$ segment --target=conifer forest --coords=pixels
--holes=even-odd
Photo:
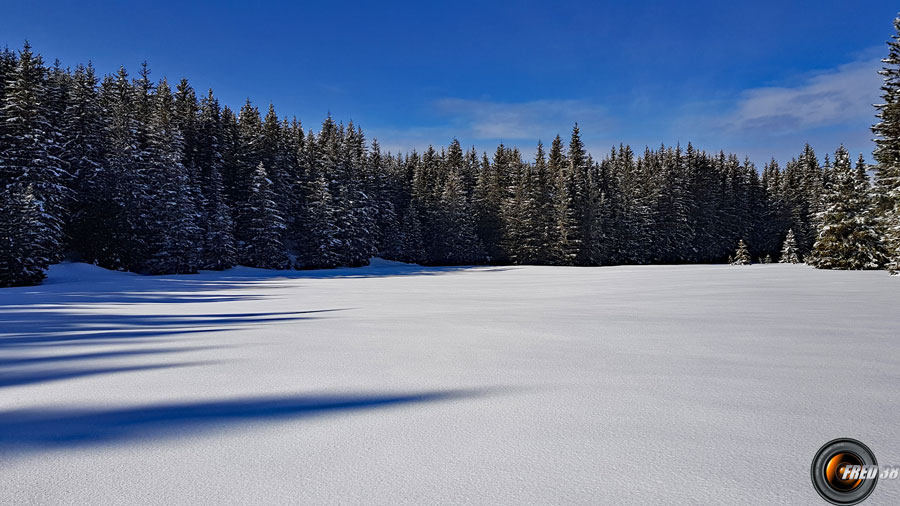
[[[269,269],[313,269],[366,265],[371,257],[428,265],[527,264],[595,266],[626,264],[801,262],[825,269],[900,269],[900,39],[895,33],[883,62],[883,102],[873,107],[874,164],[838,145],[831,153],[816,153],[809,145],[797,147],[797,157],[760,166],[733,154],[690,144],[640,148],[619,144],[605,153],[587,153],[578,128],[527,149],[500,145],[490,154],[456,142],[405,153],[387,153],[357,125],[328,117],[314,126],[280,115],[273,104],[261,107],[248,101],[237,110],[221,105],[212,91],[194,90],[188,81],[154,80],[146,63],[131,75],[124,67],[113,75],[99,76],[89,64],[71,69],[48,63],[28,45],[0,53],[0,286],[40,284],[49,265],[68,258],[108,268],[147,274],[193,273],[203,269],[220,270],[240,265]]]

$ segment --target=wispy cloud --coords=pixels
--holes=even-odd
[[[571,99],[566,100],[546,99],[518,102],[505,102],[447,97],[432,101],[427,108],[432,119],[431,125],[397,128],[373,128],[374,135],[386,142],[381,146],[386,150],[405,152],[413,148],[421,150],[429,145],[444,146],[456,137],[464,145],[474,145],[481,150],[492,151],[498,141],[528,149],[541,140],[546,143],[558,133],[566,137],[577,121],[587,142],[601,134],[608,134],[614,122],[605,107],[585,100]]]
[[[639,149],[646,145],[694,142],[695,146],[715,150],[723,149],[762,163],[773,157],[784,162],[799,153],[807,141],[823,154],[842,144],[855,153],[869,154],[872,148],[870,126],[875,119],[872,104],[879,101],[881,79],[879,75],[881,48],[873,48],[856,60],[832,68],[795,76],[772,76],[780,84],[710,94],[715,100],[687,103],[673,103],[670,97],[654,95],[645,97],[655,108],[624,103],[605,103],[600,99],[544,99],[516,102],[505,102],[486,99],[440,98],[423,105],[428,123],[421,126],[375,129],[374,134],[390,144],[384,147],[395,152],[448,144],[452,138],[491,152],[499,140],[526,150],[540,140],[547,142],[558,133],[565,138],[575,122],[580,124],[584,141],[596,156],[602,156],[611,145],[626,142]]]
[[[449,119],[451,123],[463,129],[465,135],[477,139],[535,140],[566,131],[576,122],[589,126],[591,130],[607,129],[610,121],[605,108],[582,100],[539,100],[524,102],[501,102],[455,98],[445,98],[436,101],[435,105],[439,113]]]
[[[787,133],[848,123],[871,118],[873,113],[872,104],[877,101],[880,79],[876,72],[881,66],[878,58],[868,58],[842,65],[834,69],[808,76],[792,87],[762,87],[745,90],[738,101],[736,109],[724,117],[723,126],[732,132],[759,131],[770,133]]]
[[[668,129],[669,141],[693,141],[696,146],[717,150],[722,149],[748,157],[760,164],[772,157],[784,162],[800,153],[807,141],[822,155],[843,144],[854,153],[870,154],[872,149],[870,126],[875,121],[873,104],[879,102],[881,78],[877,73],[882,65],[878,56],[884,49],[879,47],[868,50],[852,61],[831,68],[794,76],[773,76],[778,85],[755,87],[737,91],[729,96],[719,93],[716,100],[682,105],[682,113],[673,117]]]

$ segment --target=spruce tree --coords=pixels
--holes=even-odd
[[[393,258],[399,261],[418,264],[425,263],[427,259],[423,241],[423,235],[421,221],[418,215],[419,213],[415,202],[411,202],[403,215],[400,225],[399,233],[396,238],[397,244],[396,252]]]
[[[101,172],[108,170],[104,166],[104,144],[108,134],[99,99],[96,76],[92,67],[77,66],[74,73],[68,108],[65,115],[70,135],[66,147],[65,154],[73,182],[73,203],[70,209],[70,225],[67,230],[68,242],[71,248],[83,253],[93,248],[88,242],[96,235],[89,230],[95,225],[103,205],[109,196],[101,194],[104,185],[96,184],[102,179]],[[88,259],[93,259],[95,255],[88,255]]]
[[[175,118],[175,103],[170,89],[165,79],[155,87],[153,112],[147,127],[147,146],[142,154],[144,191],[144,228],[147,239],[147,257],[143,263],[150,274],[194,273],[198,268],[202,234],[197,224],[199,218],[196,206],[192,198],[193,194],[189,172],[182,162],[184,143]]]
[[[368,162],[368,155],[362,131],[351,123],[347,127],[343,162],[345,166],[345,176],[344,191],[346,196],[347,216],[346,236],[344,240],[347,265],[354,267],[368,265],[369,259],[377,253],[377,235],[376,231],[377,211],[372,195],[366,189],[366,173]]]
[[[370,152],[363,173],[363,190],[367,196],[370,196],[372,216],[374,223],[370,232],[374,250],[376,254],[380,255],[386,244],[386,237],[399,226],[396,204],[399,196],[396,188],[392,187],[388,174],[392,159],[383,156],[377,139],[373,139]]]
[[[204,205],[204,234],[199,264],[201,269],[222,270],[233,267],[237,262],[237,254],[234,241],[231,211],[224,198],[222,179],[216,167],[209,172],[207,187],[207,193]]]
[[[572,194],[571,177],[569,176],[563,151],[561,137],[557,135],[551,145],[548,161],[548,169],[554,183],[552,196],[553,208],[553,219],[550,243],[551,263],[559,265],[571,265],[575,261],[580,243],[577,236],[578,221],[576,215]]]
[[[259,162],[258,166],[251,176],[249,194],[243,210],[246,221],[245,240],[239,244],[240,263],[248,266],[266,269],[287,269],[290,265],[290,260],[283,246],[281,235],[284,228],[284,222],[277,209],[272,181],[268,177],[263,163]]]
[[[43,273],[52,263],[60,260],[65,211],[64,200],[69,193],[63,182],[67,179],[60,156],[59,136],[55,126],[51,122],[51,113],[47,105],[46,72],[41,57],[32,53],[30,46],[26,43],[5,83],[3,101],[0,105],[3,121],[0,125],[0,180],[4,206],[0,220],[6,220],[2,227],[9,230],[20,226],[28,229],[9,232],[18,239],[14,241],[5,240],[0,243],[0,256],[11,258],[16,255],[29,255],[17,261],[5,263],[2,284],[35,284],[43,278]]]
[[[536,149],[534,163],[532,169],[532,183],[529,197],[536,208],[534,222],[537,244],[536,263],[548,263],[551,259],[553,219],[552,182],[548,168],[543,143],[539,141]]]
[[[492,161],[484,155],[477,177],[474,190],[474,209],[477,233],[486,252],[490,262],[500,263],[504,261],[506,256],[502,246],[503,231],[502,206],[505,190],[502,173],[506,169],[508,154],[506,147],[502,143],[497,149]]]
[[[42,212],[30,186],[24,186],[20,184],[10,184],[0,194],[0,211],[3,215],[0,219],[0,287],[37,285],[46,277],[45,272],[50,262],[41,246]]]
[[[876,269],[881,267],[884,261],[884,256],[871,201],[869,183],[865,174],[864,165],[860,165],[855,172],[852,167],[847,150],[842,145],[835,153],[835,159],[830,171],[830,180],[825,191],[823,209],[815,219],[820,224],[817,240],[806,262],[817,268],[834,269]]]
[[[70,107],[73,76],[67,69],[63,69],[58,58],[48,70],[45,78],[44,105],[46,112],[46,118],[49,125],[49,135],[55,142],[47,147],[49,155],[57,160],[60,175],[58,183],[64,189],[56,206],[62,232],[57,258],[52,258],[54,262],[61,260],[63,251],[67,245],[65,241],[65,230],[68,225],[70,212],[76,196],[72,191],[73,184],[69,153],[71,140],[76,136],[67,114]]]
[[[742,239],[738,243],[738,247],[730,263],[733,265],[750,265],[751,263],[750,255],[746,245]]]
[[[467,201],[459,174],[451,171],[447,176],[441,196],[437,220],[437,237],[429,261],[443,265],[477,264],[485,261],[486,255],[476,232],[471,207]]]
[[[232,209],[228,203],[222,171],[224,167],[223,141],[225,136],[223,122],[218,102],[210,89],[208,93],[200,102],[195,129],[196,149],[194,161],[199,182],[198,205],[200,209],[198,226],[203,236],[199,254],[199,264],[201,269],[220,270],[229,268],[235,265],[237,261],[233,228]]]
[[[537,183],[533,170],[523,162],[516,151],[512,163],[512,172],[507,195],[502,204],[501,211],[504,223],[502,244],[506,255],[512,263],[525,264],[535,263],[538,259],[539,250],[541,245],[537,220],[539,219],[539,204],[535,201],[536,191],[534,187]]]
[[[263,138],[262,121],[258,110],[248,99],[240,110],[233,127],[234,141],[234,150],[231,156],[227,156],[223,176],[234,211],[234,234],[240,258],[242,249],[240,245],[249,243],[251,234],[250,227],[251,216],[246,213],[253,188],[255,174],[263,156]],[[229,130],[228,124],[225,130]]]
[[[881,61],[884,65],[879,73],[883,76],[882,93],[882,103],[876,105],[878,122],[872,129],[876,136],[876,148],[873,155],[877,162],[876,171],[876,186],[879,200],[877,209],[882,221],[885,234],[884,241],[887,251],[887,267],[892,274],[900,274],[900,16],[894,20],[895,32],[888,43],[889,55]]]
[[[568,147],[568,151],[566,159],[566,175],[568,182],[569,197],[575,226],[568,231],[565,238],[574,254],[573,262],[579,265],[590,265],[594,235],[594,226],[597,222],[597,213],[598,197],[596,193],[595,182],[592,172],[593,166],[592,159],[587,153],[580,135],[580,130],[576,122],[573,128]]]
[[[801,262],[799,251],[793,229],[789,229],[782,246],[780,259],[780,263],[787,263],[796,264]]]
[[[332,196],[323,174],[316,174],[307,184],[305,192],[307,196],[302,222],[303,239],[299,246],[299,255],[296,266],[301,269],[332,268],[341,265],[340,246],[335,223],[335,208]]]
[[[267,174],[272,183],[277,208],[285,220],[285,226],[290,227],[289,197],[292,193],[291,169],[293,153],[287,144],[290,139],[285,134],[283,125],[276,113],[274,105],[270,103],[267,113],[263,119],[260,146],[260,160],[265,165]]]
[[[105,126],[101,151],[104,155],[98,167],[79,175],[79,187],[86,190],[79,195],[77,223],[75,237],[80,252],[86,261],[111,269],[123,270],[136,268],[143,257],[145,238],[139,231],[138,225],[140,220],[143,191],[139,176],[138,164],[140,151],[137,145],[138,122],[135,108],[134,89],[124,68],[120,68],[115,76],[107,76],[100,87],[99,100]]]

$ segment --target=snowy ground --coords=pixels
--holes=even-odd
[[[77,264],[55,266],[44,286],[0,290],[0,504],[206,505],[299,504],[703,504],[824,504],[810,486],[809,465],[816,450],[829,439],[854,436],[871,446],[881,464],[900,464],[900,281],[880,272],[834,272],[787,265],[724,266],[426,268],[379,263],[369,268],[287,274],[242,268],[220,273],[149,278]],[[866,504],[898,504],[900,480],[881,482]]]

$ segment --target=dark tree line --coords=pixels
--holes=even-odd
[[[123,69],[100,80],[91,65],[68,69],[47,65],[29,47],[0,53],[0,286],[40,283],[48,266],[68,256],[108,268],[153,274],[184,273],[242,265],[272,269],[364,266],[372,256],[425,264],[505,264],[596,265],[727,261],[739,243],[752,259],[779,258],[832,268],[897,268],[900,206],[900,50],[895,36],[884,73],[886,105],[879,106],[877,185],[870,187],[862,157],[854,169],[843,146],[821,163],[809,145],[782,168],[773,160],[761,169],[728,153],[707,153],[691,145],[634,151],[622,144],[598,160],[586,152],[577,124],[566,142],[557,135],[548,148],[539,143],[532,155],[501,144],[491,156],[463,149],[455,139],[448,147],[404,154],[385,153],[354,124],[341,125],[328,116],[317,131],[303,129],[299,121],[279,117],[271,104],[264,114],[248,101],[237,112],[220,105],[211,90],[199,97],[187,82],[152,81],[146,65],[133,77]]]

